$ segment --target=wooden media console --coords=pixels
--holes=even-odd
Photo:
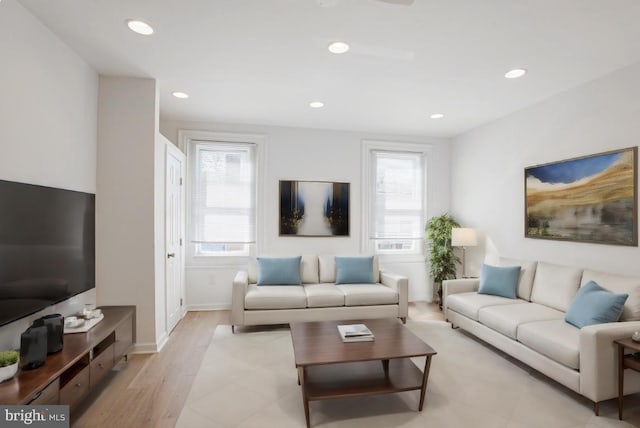
[[[63,349],[59,352],[49,355],[42,367],[33,370],[21,371],[12,379],[0,384],[0,403],[7,405],[31,404],[36,405],[51,405],[56,404],[69,405],[72,412],[113,367],[118,362],[130,352],[135,341],[135,306],[109,306],[101,308],[105,318],[102,321],[86,333],[65,334]]]

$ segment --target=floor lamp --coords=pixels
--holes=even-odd
[[[452,228],[451,242],[452,246],[457,247],[462,247],[462,268],[463,278],[467,278],[466,267],[466,259],[465,261],[466,253],[466,247],[477,246],[477,238],[476,231],[471,228]]]

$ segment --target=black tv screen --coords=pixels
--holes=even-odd
[[[0,180],[0,326],[12,322],[95,287],[95,195],[93,194]]]

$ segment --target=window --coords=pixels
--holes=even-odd
[[[392,144],[387,144],[382,149],[380,144],[376,146],[370,145],[366,151],[369,180],[368,204],[370,208],[368,215],[368,248],[379,254],[421,254],[423,249],[426,197],[426,183],[425,176],[426,154],[423,147],[420,151],[406,151],[387,149]]]
[[[191,239],[195,246],[195,255],[248,255],[251,244],[255,243],[256,225],[256,150],[254,144],[242,143],[232,143],[192,140],[190,145],[191,191]]]

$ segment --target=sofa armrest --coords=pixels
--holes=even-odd
[[[404,276],[383,271],[380,271],[380,280],[382,284],[393,289],[398,293],[399,305],[399,312],[398,317],[405,318],[408,316],[408,278]]]
[[[236,275],[233,281],[232,296],[231,321],[231,325],[244,325],[244,320],[245,297],[248,287],[248,273],[245,271],[239,271]]]
[[[592,325],[580,329],[579,345],[580,355],[580,393],[593,401],[597,402],[617,396],[617,345],[612,342],[615,340],[629,337],[636,331],[640,330],[640,321],[629,321]],[[640,376],[635,374],[634,384],[637,388],[640,384]],[[630,386],[625,381],[625,387]]]
[[[460,279],[446,280],[442,282],[442,306],[445,319],[447,319],[447,296],[454,294],[462,293],[471,292],[477,291],[479,287],[479,278],[467,278],[465,279]]]

